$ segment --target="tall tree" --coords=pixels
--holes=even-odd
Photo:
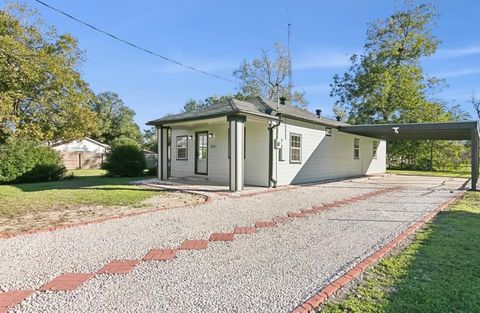
[[[288,84],[288,77],[289,65],[288,50],[278,43],[274,45],[273,52],[269,50],[262,50],[261,56],[250,61],[244,60],[239,67],[232,74],[240,80],[240,90],[243,95],[248,96],[260,96],[265,97],[271,100],[277,100],[277,87],[278,85],[280,97],[284,97],[293,104],[301,108],[306,108],[308,103],[303,92],[295,91],[290,97],[290,92]]]
[[[471,102],[479,120],[480,120],[480,100],[475,97],[475,93],[473,91],[472,95]]]
[[[191,99],[187,100],[183,107],[183,111],[186,112],[194,111],[194,110],[208,107],[212,105],[223,103],[231,99],[235,99],[244,100],[248,97],[239,92],[233,96],[231,95],[218,96],[218,95],[211,96],[203,100],[199,100]]]
[[[149,151],[156,152],[158,149],[158,145],[156,137],[156,128],[152,126],[152,127],[143,130],[143,135],[142,133],[143,141],[143,148]]]
[[[79,50],[77,40],[69,34],[57,34],[54,28],[46,25],[36,11],[31,10],[25,6],[10,3],[0,10],[0,142],[4,142],[8,137],[25,137],[32,140],[45,141],[67,140],[80,138],[86,135],[96,132],[96,118],[87,105],[93,96],[87,83],[82,80],[79,69],[83,61],[83,53]]]
[[[465,114],[458,106],[450,107],[445,103],[434,98],[435,91],[441,86],[442,81],[425,74],[421,65],[421,59],[434,54],[440,42],[430,32],[436,16],[434,7],[430,4],[417,4],[406,0],[404,8],[395,12],[387,18],[369,24],[363,55],[355,55],[351,57],[352,64],[349,71],[340,76],[335,74],[332,85],[331,96],[336,97],[336,104],[348,110],[350,124],[387,123],[442,121],[461,120],[466,118]],[[425,169],[433,169],[435,164],[440,165],[435,160],[445,160],[439,155],[443,154],[451,156],[447,161],[451,167],[463,156],[465,148],[463,143],[436,142],[430,141],[419,142],[411,141],[391,141],[388,146],[388,159],[390,166],[395,166]]]
[[[96,99],[90,103],[90,108],[96,115],[99,121],[99,133],[92,138],[104,143],[109,144],[116,139],[121,138],[128,138],[142,144],[142,137],[139,126],[134,122],[135,112],[127,106],[125,104],[115,92],[104,92],[97,95]]]
[[[367,37],[364,54],[351,56],[352,66],[343,76],[335,75],[332,87],[331,95],[337,98],[336,103],[349,111],[350,123],[361,123],[414,122],[424,120],[422,113],[430,107],[439,105],[429,98],[439,84],[440,80],[425,75],[420,63],[421,58],[434,54],[439,42],[431,33],[431,28],[435,15],[434,7],[430,4],[411,5],[409,1],[405,9],[396,12],[388,18],[370,24],[367,33]]]

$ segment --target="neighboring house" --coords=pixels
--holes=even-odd
[[[326,180],[382,173],[386,171],[386,142],[380,139],[347,133],[338,129],[347,124],[324,118],[285,103],[280,104],[257,97],[248,101],[232,100],[224,103],[193,111],[164,117],[147,123],[156,126],[159,151],[158,174],[160,179],[194,177],[204,177],[210,181],[229,184],[231,191],[241,190],[245,184],[269,187]]]
[[[84,139],[72,141],[72,142],[52,144],[52,149],[59,151],[61,154],[67,169],[89,169],[100,168],[105,160],[105,156],[110,146],[107,145],[86,137]]]

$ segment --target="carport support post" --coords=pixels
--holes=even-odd
[[[231,116],[227,116],[229,130],[228,134],[229,138],[228,143],[229,169],[229,191],[242,191],[244,184],[244,128],[246,117],[244,116],[233,115]]]
[[[159,125],[157,128],[157,141],[158,145],[157,164],[157,176],[159,180],[167,180],[168,178],[168,140],[168,129]]]
[[[471,140],[471,184],[472,190],[477,190],[477,185],[479,173],[479,131],[476,127],[475,129],[472,129]]]

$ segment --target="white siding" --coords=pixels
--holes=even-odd
[[[103,153],[103,155],[106,151],[105,147],[99,145],[94,143],[94,142],[84,139],[83,140],[71,141],[73,142],[63,144],[53,147],[53,149],[62,152],[75,152],[79,153],[82,152],[99,153]]]
[[[279,185],[314,182],[331,179],[381,173],[385,172],[386,162],[386,142],[379,140],[340,132],[334,129],[332,137],[325,136],[325,127],[291,120],[287,120],[287,126],[284,120],[278,129],[279,138],[283,139],[283,161],[278,161],[278,154],[274,155],[276,162],[273,173],[278,172],[277,180]],[[176,177],[205,177],[214,182],[229,184],[228,140],[228,122],[206,124],[202,126],[191,126],[187,128],[178,128],[172,127],[171,176]],[[247,145],[244,172],[244,180],[246,185],[268,186],[269,153],[268,122],[256,119],[247,119],[245,124]],[[208,175],[198,175],[194,174],[195,164],[195,132],[206,131],[214,134],[214,138],[209,138]],[[290,162],[289,145],[290,133],[300,134],[302,138],[302,160],[300,164]],[[176,137],[182,135],[192,136],[188,141],[188,160],[176,160]],[[360,139],[360,159],[354,159],[353,150],[354,138]],[[373,141],[378,141],[377,158],[373,159]]]
[[[228,124],[226,120],[225,123],[188,128],[172,128],[172,142],[171,175],[174,177],[189,177],[193,176],[206,177],[211,181],[225,183],[229,182],[228,141]],[[255,120],[247,118],[245,125],[247,141],[244,168],[244,181],[246,185],[268,186],[268,122]],[[209,138],[208,153],[208,175],[197,175],[194,173],[195,165],[195,132],[206,131],[214,134],[214,138]],[[183,135],[192,136],[192,140],[188,140],[188,160],[176,160],[176,137]]]
[[[283,123],[279,128],[279,136],[284,140],[283,145],[284,161],[278,161],[278,185],[284,185],[295,183],[304,183],[346,177],[358,176],[368,174],[381,173],[385,171],[385,142],[379,140],[379,147],[377,151],[377,159],[373,159],[373,141],[376,139],[353,135],[340,132],[334,129],[332,137],[325,136],[325,127],[289,120],[287,120],[287,124]],[[290,163],[289,147],[290,133],[300,134],[302,137],[302,161],[300,164]],[[354,138],[360,139],[360,159],[354,159],[353,152]]]
[[[212,181],[226,183],[228,183],[229,179],[227,140],[228,126],[226,120],[224,124],[209,125],[186,129],[182,128],[172,128],[172,136],[171,175],[174,177],[188,177],[192,176],[205,177]],[[213,134],[214,137],[208,139],[208,175],[195,175],[195,132],[206,131]],[[188,160],[176,160],[176,137],[182,135],[190,136],[193,138],[188,140]]]

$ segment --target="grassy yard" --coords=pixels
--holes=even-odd
[[[70,170],[69,169],[68,174],[72,174],[74,177],[87,176],[102,176],[106,174],[107,173],[106,170],[100,169],[81,169],[77,170]]]
[[[73,172],[74,176],[73,178],[55,182],[37,183],[9,185],[0,185],[0,217],[7,217],[37,211],[52,210],[60,207],[73,207],[81,205],[85,205],[126,206],[138,204],[143,200],[155,195],[160,195],[161,192],[154,190],[150,190],[137,186],[129,185],[129,181],[135,180],[135,178],[114,178],[99,176],[104,173],[100,170],[81,170]]]
[[[468,170],[450,171],[424,171],[404,170],[387,170],[387,173],[393,174],[408,175],[432,176],[452,177],[465,178],[470,178],[470,171]]]
[[[413,242],[402,251],[383,260],[366,273],[363,281],[338,302],[329,302],[319,311],[324,312],[360,312],[365,313],[374,312],[401,313],[480,312],[480,192],[470,192],[448,210],[440,213],[427,228],[417,235]]]

